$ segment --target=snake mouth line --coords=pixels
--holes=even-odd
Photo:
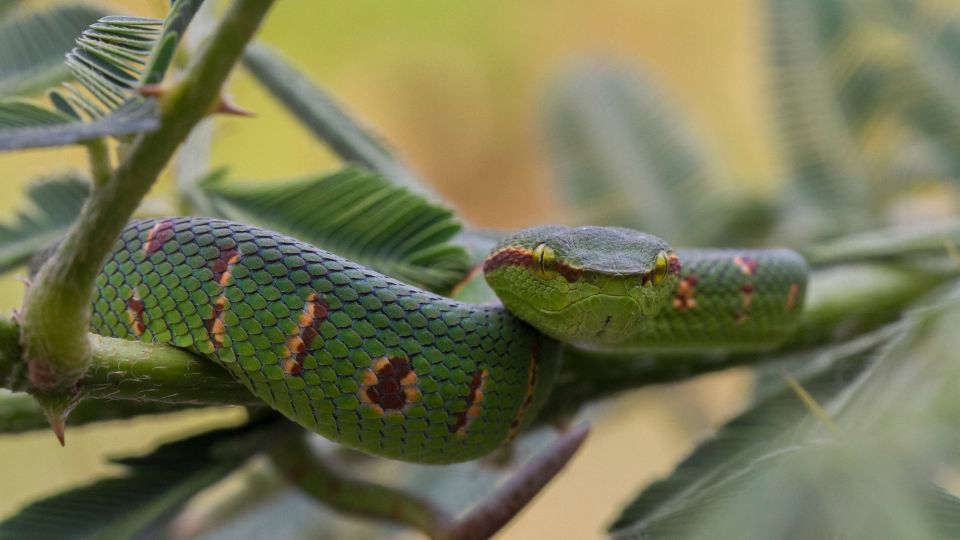
[[[534,309],[544,314],[553,315],[560,314],[569,309],[587,301],[599,298],[616,299],[625,299],[634,303],[637,307],[638,311],[642,313],[642,305],[633,297],[629,295],[614,295],[601,293],[598,293],[573,301],[558,309],[545,309],[534,304],[518,296],[514,295],[517,299]]]

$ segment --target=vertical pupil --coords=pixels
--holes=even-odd
[[[546,276],[546,266],[554,259],[552,258],[553,252],[546,244],[540,244],[533,250],[533,256],[535,265],[534,268],[541,276]]]

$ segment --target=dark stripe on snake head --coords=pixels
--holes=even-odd
[[[531,251],[523,248],[515,247],[509,247],[500,250],[492,254],[484,261],[483,268],[484,272],[490,272],[504,266],[512,266],[531,267],[533,263]]]
[[[483,268],[484,272],[490,272],[504,266],[533,267],[533,252],[524,248],[516,247],[506,247],[490,255],[484,262]],[[572,283],[578,280],[582,274],[582,270],[569,265],[561,261],[555,261],[550,268],[558,273],[567,281]]]
[[[558,261],[553,264],[555,269],[566,281],[571,283],[576,281],[580,278],[582,271],[566,264],[560,261]]]
[[[674,254],[671,254],[668,259],[667,269],[669,273],[679,275],[682,268],[681,262],[678,256]]]

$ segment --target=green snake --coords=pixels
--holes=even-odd
[[[423,463],[447,463],[472,459],[491,452],[528,426],[546,401],[560,360],[560,342],[612,349],[760,349],[774,347],[793,332],[804,298],[807,270],[804,259],[787,250],[674,250],[654,236],[619,228],[549,226],[526,229],[503,239],[483,264],[485,277],[504,305],[471,305],[427,292],[282,234],[227,221],[187,217],[137,221],[127,225],[97,280],[91,327],[100,335],[165,343],[190,350],[221,365],[261,400],[304,427],[341,444],[383,457]]]

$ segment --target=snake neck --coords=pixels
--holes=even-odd
[[[655,317],[643,319],[635,331],[617,344],[617,348],[656,350],[761,350],[774,348],[787,339],[797,328],[806,295],[808,268],[804,259],[793,251],[782,249],[743,250],[735,249],[687,249],[678,251],[682,266],[680,277],[668,304]]]

